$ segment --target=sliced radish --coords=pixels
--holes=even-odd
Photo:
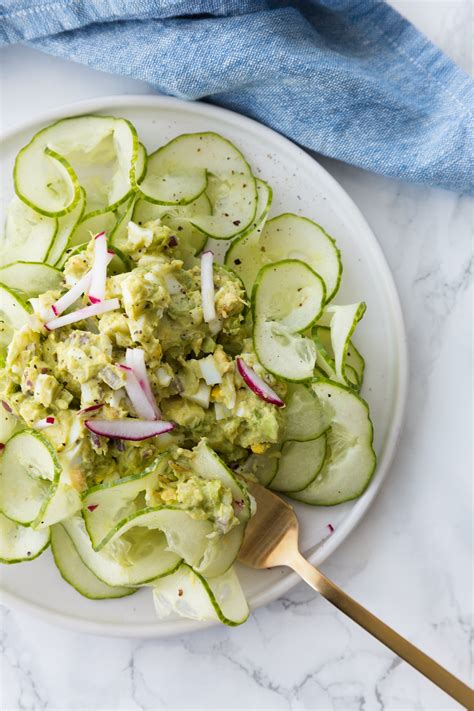
[[[247,365],[243,359],[238,357],[236,361],[237,368],[239,373],[246,384],[259,398],[267,402],[275,405],[279,407],[284,407],[285,403],[269,385],[248,365]]]
[[[91,271],[89,271],[70,289],[54,303],[51,307],[56,317],[57,317],[79,299],[89,287],[91,280]]]
[[[55,316],[58,316],[71,306],[89,289],[91,282],[93,270],[89,270],[85,275],[53,304],[51,308]],[[107,266],[111,261],[115,253],[107,252],[106,258]]]
[[[44,324],[47,330],[53,330],[85,319],[91,317],[120,308],[120,303],[118,298],[112,299],[89,305],[78,310],[51,320]]]
[[[55,424],[55,418],[52,416],[47,416],[47,417],[37,421],[34,425],[35,429],[42,430],[47,428]]]
[[[132,368],[126,365],[118,365],[126,374],[125,389],[135,411],[138,416],[146,420],[152,420],[156,419],[155,412],[136,375]]]
[[[171,422],[143,420],[128,418],[123,419],[107,420],[94,419],[85,421],[85,425],[93,434],[111,438],[136,441],[142,440],[163,434],[169,432],[174,429],[175,425]]]
[[[91,413],[97,411],[103,407],[105,403],[99,403],[87,407],[82,409],[77,412],[77,415],[80,416]]]
[[[39,298],[32,298],[28,300],[32,306],[34,313],[38,315],[43,322],[48,321],[55,317],[55,313],[51,307],[41,307]]]
[[[151,386],[147,371],[145,359],[145,354],[143,348],[127,348],[126,353],[126,360],[127,366],[131,368],[138,380],[138,381],[154,412],[155,419],[161,419],[161,413],[156,402]]]
[[[209,323],[217,320],[217,316],[215,306],[215,299],[214,280],[213,269],[214,253],[211,251],[204,251],[201,256],[201,290],[203,317],[205,322]]]
[[[91,280],[89,288],[89,299],[93,304],[102,302],[105,298],[105,291],[107,272],[108,257],[107,242],[105,232],[101,232],[94,237],[94,261],[91,273]]]

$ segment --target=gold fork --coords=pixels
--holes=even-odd
[[[286,566],[291,568],[306,582],[330,602],[443,690],[466,708],[474,709],[474,692],[465,684],[363,607],[311,565],[301,554],[298,547],[298,520],[292,507],[276,495],[258,484],[248,482],[248,487],[257,502],[257,513],[249,522],[239,557],[241,563],[254,568],[270,568],[276,566]]]

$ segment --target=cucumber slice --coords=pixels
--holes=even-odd
[[[248,236],[256,234],[254,233],[260,234],[264,227],[273,199],[273,191],[269,184],[265,181],[255,177],[255,181],[257,193],[257,204],[254,218],[247,228],[238,234],[236,241],[244,240]]]
[[[225,535],[210,539],[204,551],[204,554],[200,562],[193,565],[194,570],[208,578],[212,578],[217,577],[225,573],[235,562],[242,544],[245,532],[245,524],[242,524],[232,529]],[[190,562],[184,555],[185,562]]]
[[[236,515],[242,523],[246,523],[250,517],[250,501],[247,489],[244,484],[240,482],[217,454],[211,448],[203,438],[193,450],[193,456],[190,462],[192,469],[202,478],[209,480],[217,479],[225,486],[230,489],[235,500],[241,502],[241,504]]]
[[[249,294],[261,268],[266,264],[287,259],[295,259],[303,262],[320,275],[325,284],[326,292],[326,302],[330,301],[337,292],[342,274],[342,263],[340,253],[334,240],[318,225],[310,220],[293,214],[285,213],[266,222],[260,234],[252,235],[247,239],[240,239],[231,245],[226,256],[226,263],[238,272]]]
[[[193,519],[186,510],[171,506],[146,507],[146,493],[151,491],[158,476],[161,467],[166,465],[166,459],[162,457],[140,474],[123,479],[113,484],[97,486],[90,490],[84,499],[84,519],[94,550],[99,551],[106,546],[124,537],[128,532],[138,528],[157,529],[165,533],[168,543],[168,548],[193,566],[199,565],[204,558],[207,548],[212,545],[208,537],[215,530],[211,521]]]
[[[107,211],[91,217],[86,217],[81,220],[71,235],[69,242],[68,249],[64,254],[62,264],[70,257],[69,249],[79,245],[90,241],[91,236],[103,231],[109,236],[117,224],[117,214],[113,211]]]
[[[264,181],[256,178],[257,196],[257,205],[255,218],[249,227],[231,243],[226,252],[224,263],[240,277],[245,286],[247,292],[250,297],[255,278],[259,268],[255,271],[256,264],[261,266],[261,253],[259,249],[259,239],[264,226],[272,203],[273,195],[271,187]]]
[[[224,536],[212,538],[215,531],[215,525],[207,520],[197,520],[191,517],[191,512],[177,508],[161,506],[153,508],[145,508],[137,511],[121,521],[108,534],[105,542],[94,546],[95,551],[105,553],[138,537],[147,543],[152,532],[164,533],[167,542],[166,550],[173,552],[176,556],[173,560],[183,559],[197,571],[212,578],[225,572],[235,560],[243,539],[244,529],[242,525],[233,529]],[[88,519],[88,529],[94,536],[94,529]]]
[[[317,357],[316,359],[317,367],[321,372],[323,378],[337,381],[334,359],[332,356],[332,345],[330,339],[330,328],[316,326],[313,330],[312,335],[317,351]],[[327,342],[327,338],[321,341],[321,328],[325,328],[329,335],[329,343]]]
[[[327,356],[327,354],[324,355],[325,351],[318,349],[317,358],[317,365],[314,372],[315,379],[321,379],[325,380],[329,379],[334,382],[338,382],[335,375],[334,365],[334,361]],[[349,382],[349,386],[356,392],[360,392],[360,385],[356,371],[352,367],[347,365],[345,371]],[[319,362],[321,367],[317,366]]]
[[[20,296],[7,286],[0,284],[0,347],[6,347],[10,343],[14,330],[18,330],[29,324],[32,309]]]
[[[350,339],[346,353],[344,369],[345,374],[350,383],[350,386],[359,391],[363,383],[365,368],[365,360],[354,344]],[[322,357],[321,362],[325,362],[324,372],[326,373],[326,378],[336,380],[334,359],[332,348],[330,327],[322,326],[315,326],[313,332],[316,344],[322,352]],[[318,351],[318,362],[320,355]]]
[[[206,193],[212,207],[212,216],[195,216],[191,221],[193,225],[209,237],[219,240],[231,239],[245,231],[252,225],[256,215],[257,199],[256,181],[247,163],[239,170],[230,170],[228,164],[222,164],[223,171],[218,170],[216,166],[212,168],[208,174],[208,182]]]
[[[88,534],[82,516],[73,516],[61,523],[70,536],[82,561],[101,581],[113,587],[122,586],[138,586],[153,581],[161,576],[171,574],[181,562],[181,558],[174,553],[169,551],[166,537],[158,531],[148,531],[143,528],[131,532],[115,545],[107,546],[99,552],[94,551]]]
[[[248,164],[241,153],[232,143],[215,133],[208,132],[180,135],[149,156],[146,175],[140,186],[140,190],[148,201],[166,205],[184,205],[192,202],[206,190],[212,206],[212,215],[194,216],[192,220],[193,225],[209,236],[219,239],[226,239],[240,233],[250,225],[255,216],[257,201],[257,195],[255,181]]]
[[[37,531],[25,526],[19,525],[4,515],[0,513],[0,563],[10,564],[30,561],[36,558],[48,547],[50,540],[50,533],[48,529]]]
[[[365,302],[342,306],[329,306],[326,311],[332,315],[330,328],[332,349],[334,354],[336,381],[343,383],[341,384],[351,385],[351,382],[346,373],[347,353],[349,349],[350,341],[352,335],[358,323],[364,315],[366,308]]]
[[[142,225],[157,219],[171,227],[173,223],[179,224],[183,223],[188,224],[189,218],[199,215],[204,214],[208,215],[212,214],[212,208],[208,198],[204,192],[195,200],[189,204],[172,206],[153,203],[143,198],[137,200],[135,204],[132,220],[137,224]],[[199,232],[201,241],[203,238],[203,234]]]
[[[112,248],[118,247],[119,248],[123,248],[126,246],[128,238],[128,225],[132,218],[135,202],[135,197],[132,197],[128,203],[122,216],[118,219],[116,219],[115,225],[110,232],[109,243]]]
[[[182,258],[186,268],[192,266],[191,259],[203,250],[207,240],[207,236],[193,226],[189,219],[197,215],[209,215],[213,212],[208,198],[204,193],[189,205],[177,206],[165,206],[152,203],[142,199],[136,202],[132,218],[134,222],[140,225],[158,219],[176,233],[179,243],[174,252],[178,258]]]
[[[62,275],[61,271],[47,264],[42,264],[37,262],[17,261],[6,265],[0,268],[0,282],[8,287],[18,289],[28,296],[33,297],[50,290],[54,290],[58,288],[62,281]]]
[[[61,473],[59,482],[54,492],[48,499],[40,515],[31,526],[37,529],[41,529],[50,527],[78,513],[82,507],[82,500],[79,492],[63,479],[64,469]]]
[[[215,530],[214,524],[207,520],[192,519],[192,512],[172,506],[159,506],[152,508],[142,508],[120,521],[107,537],[107,548],[113,548],[132,536],[142,535],[146,539],[154,529],[165,534],[167,542],[167,548],[190,565],[200,570],[207,553],[215,545],[209,537]],[[103,545],[95,546],[96,551],[103,549]],[[92,531],[89,518],[88,530]],[[221,541],[225,538],[221,536]],[[218,572],[223,572],[220,568]]]
[[[354,377],[349,370],[353,370],[355,374],[355,378],[357,379],[359,388],[362,386],[365,372],[365,360],[359,350],[357,349],[352,340],[350,340],[348,346],[346,353],[346,370],[350,372],[346,373],[352,383],[354,381]]]
[[[286,400],[286,406],[284,413],[285,421],[283,435],[284,440],[306,441],[313,440],[321,436],[330,426],[330,422],[327,415],[314,392],[308,385],[292,383],[288,385]]]
[[[323,465],[326,455],[326,433],[313,440],[300,442],[296,441],[287,441],[283,446],[276,474],[270,485],[271,489],[282,492],[292,492],[299,491],[307,487],[318,475]]]
[[[267,222],[261,236],[260,247],[265,256],[266,261],[276,261],[287,258],[292,259],[298,259],[304,262],[320,275],[326,286],[326,302],[331,301],[337,292],[342,274],[342,264],[340,252],[333,238],[329,236],[321,226],[307,218],[288,213],[284,213]]]
[[[360,390],[363,384],[365,369],[365,361],[363,357],[354,345],[352,341],[350,341],[346,356],[346,364],[345,368],[347,377],[352,388],[353,387],[358,391]]]
[[[245,463],[243,470],[243,474],[252,474],[262,486],[268,486],[273,479],[277,471],[280,454],[280,448],[276,445],[272,445],[267,451],[261,454],[251,454]]]
[[[354,368],[352,366],[346,365],[345,368],[345,373],[347,380],[348,385],[352,388],[357,392],[359,392],[361,388],[361,384],[359,380],[358,375]]]
[[[231,490],[235,502],[238,506],[236,510],[236,515],[240,522],[240,525],[230,530],[227,534],[210,539],[200,562],[193,564],[194,569],[207,577],[215,577],[221,575],[231,567],[235,561],[243,541],[246,525],[251,515],[250,497],[244,484],[237,480],[233,473],[210,447],[204,439],[193,449],[193,457],[190,461],[193,470],[201,477],[209,480],[216,479],[220,481]],[[187,563],[191,562],[183,555]]]
[[[229,626],[235,626],[244,623],[249,615],[249,609],[234,568],[230,568],[224,575],[209,580],[199,574],[183,563],[176,572],[160,580],[154,588],[153,593],[155,608],[159,619],[167,619],[175,615],[201,621],[220,621]]]
[[[325,379],[329,379],[335,382],[339,382],[336,372],[330,333],[330,329],[326,327],[316,326],[313,330],[313,340],[317,349],[317,367],[315,371],[315,377],[319,376]],[[346,361],[343,367],[345,376],[347,380],[347,384],[358,392],[360,390],[361,384],[357,373],[351,365],[348,365]]]
[[[376,464],[376,456],[372,446],[373,438],[373,429],[366,402],[348,388],[340,384],[328,381],[319,381],[313,384],[313,388],[332,420],[332,425],[326,434],[328,451],[327,457],[323,467],[316,479],[300,492],[291,494],[292,498],[302,502],[314,505],[335,505],[359,497],[366,489],[373,475]]]
[[[292,333],[302,332],[312,326],[320,316],[325,300],[325,287],[321,277],[303,262],[296,260],[285,260],[280,262],[265,265],[259,272],[252,291],[252,311],[254,319],[263,318],[269,321],[276,321],[286,330]]]
[[[312,340],[290,332],[277,322],[258,319],[254,322],[253,336],[254,348],[258,358],[263,367],[276,376],[289,381],[298,382],[312,379],[316,361],[316,348]]]
[[[195,449],[195,457],[189,463],[198,474],[210,479],[218,479],[231,489],[240,505],[238,517],[242,523],[223,536],[211,536],[215,531],[215,524],[208,520],[193,519],[192,512],[172,506],[147,507],[147,495],[153,488],[162,468],[166,466],[166,457],[160,458],[141,474],[129,477],[112,484],[94,487],[85,495],[83,516],[94,550],[98,551],[120,539],[128,532],[138,528],[157,529],[164,532],[168,541],[168,547],[200,572],[211,577],[223,573],[234,562],[243,539],[245,524],[250,515],[250,502],[246,490],[204,442]]]
[[[326,307],[318,320],[317,324],[315,325],[319,326],[329,328],[331,323],[332,315],[333,314],[329,312],[327,307]]]
[[[273,194],[270,187],[263,181],[256,179],[258,197],[256,215],[252,225],[241,235],[231,242],[225,255],[224,263],[240,277],[245,286],[247,293],[251,295],[253,285],[259,270],[264,264],[259,246],[260,237],[266,223],[266,219],[270,208]]]
[[[58,228],[58,220],[52,217],[48,217],[38,213],[15,196],[12,200],[8,208],[5,226],[5,233],[0,250],[0,263],[5,264],[19,260],[25,260],[43,262],[56,236]]]
[[[90,115],[63,119],[39,131],[17,156],[14,169],[15,190],[20,199],[42,214],[58,217],[72,210],[80,199],[80,184],[84,187],[87,197],[87,214],[113,209],[127,198],[134,191],[136,184],[135,168],[138,150],[138,139],[134,127],[125,119]]]
[[[145,146],[139,141],[138,148],[135,169],[135,182],[137,186],[143,179],[146,173],[146,170],[148,158],[147,152]]]
[[[82,188],[80,192],[80,197],[76,205],[72,210],[62,217],[58,218],[58,227],[56,235],[50,246],[45,259],[47,263],[55,266],[60,261],[63,254],[70,245],[71,237],[84,215],[86,200],[85,192]]]
[[[147,169],[139,189],[147,201],[163,205],[184,205],[193,201],[204,192],[207,186],[207,165],[206,161],[208,141],[201,139],[202,153],[199,160],[194,161],[194,155],[197,150],[194,145],[195,141],[199,134],[184,134],[172,140],[148,156]]]
[[[10,439],[18,425],[19,420],[16,416],[9,412],[2,406],[0,406],[0,443],[4,444]]]
[[[51,547],[54,560],[62,578],[83,596],[94,600],[120,598],[134,594],[136,590],[126,587],[112,587],[100,580],[84,563],[79,555],[71,538],[66,530],[60,523],[51,528]]]
[[[33,430],[24,430],[14,435],[7,443],[0,464],[0,511],[17,523],[27,525],[39,523],[49,501],[55,492],[61,469],[57,456],[51,444],[40,434]]]
[[[338,383],[336,376],[335,369],[334,360],[328,356],[327,352],[323,347],[315,335],[313,339],[317,348],[317,364],[314,373],[315,378],[326,380],[328,379]],[[345,370],[346,376],[348,380],[348,386],[358,392],[360,391],[360,384],[357,373],[352,366],[346,365]]]
[[[316,348],[312,340],[301,336],[296,332],[307,329],[319,316],[325,297],[325,288],[321,278],[306,265],[296,260],[287,260],[263,266],[260,271],[252,291],[252,310],[254,321],[253,337],[256,354],[263,366],[278,377],[296,382],[306,380],[312,377],[316,361]]]
[[[165,456],[160,456],[149,466],[141,472],[118,480],[111,483],[98,485],[90,488],[83,498],[84,516],[85,524],[95,550],[100,550],[128,520],[146,507],[145,497],[147,492],[151,491],[160,473],[166,468],[167,460]],[[141,500],[138,504],[136,499],[141,496]]]

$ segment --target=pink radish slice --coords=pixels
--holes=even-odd
[[[156,419],[154,410],[135,373],[129,366],[119,365],[120,368],[125,371],[126,375],[125,389],[135,411],[138,416],[146,420],[154,420]]]
[[[44,324],[47,330],[53,330],[82,320],[91,317],[120,308],[120,303],[118,298],[112,299],[93,304],[70,313],[51,320]]]
[[[79,299],[89,287],[91,280],[91,271],[89,271],[68,291],[56,302],[51,307],[56,317],[57,317]]]
[[[140,348],[127,348],[126,353],[126,363],[132,370],[137,378],[140,385],[152,407],[155,415],[155,419],[161,419],[161,413],[156,402],[149,379],[146,367],[144,350]]]
[[[34,311],[40,318],[43,322],[48,321],[55,317],[56,315],[52,307],[41,307],[39,298],[30,298],[29,301]]]
[[[175,425],[171,422],[142,420],[129,418],[124,419],[108,420],[91,419],[85,421],[86,427],[94,434],[110,438],[137,441],[146,439],[166,433],[174,429]]]
[[[267,402],[275,405],[279,407],[284,407],[285,403],[269,385],[249,366],[245,362],[242,358],[236,358],[237,369],[247,386],[261,399]]]
[[[80,410],[77,413],[78,416],[81,416],[85,414],[89,414],[96,411],[100,409],[104,406],[104,403],[99,403],[87,407]]]
[[[94,237],[94,261],[91,273],[91,280],[89,288],[89,299],[93,304],[101,302],[105,299],[105,290],[107,271],[107,260],[108,258],[107,243],[105,232],[101,232]]]
[[[92,270],[90,270],[70,289],[57,301],[51,307],[55,316],[58,316],[71,306],[88,290],[91,283],[92,274]],[[107,266],[113,258],[114,254],[112,253],[107,253]]]

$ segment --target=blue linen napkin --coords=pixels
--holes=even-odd
[[[26,42],[37,49],[105,71],[145,80],[160,93],[192,100],[204,99],[255,118],[310,150],[389,176],[474,194],[474,82],[390,6],[377,0],[117,0],[5,0],[0,3],[0,44]]]

